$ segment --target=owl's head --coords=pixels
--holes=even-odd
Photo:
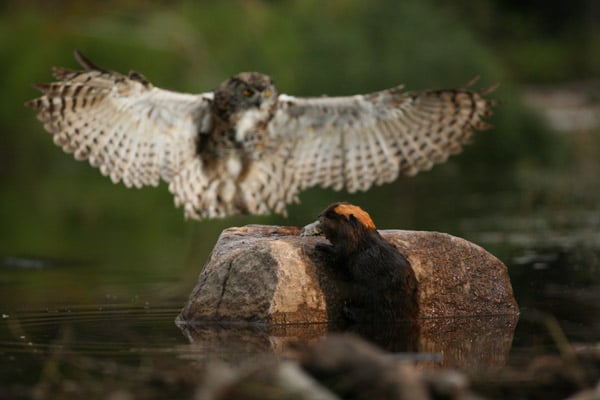
[[[243,110],[248,110],[254,108],[266,110],[273,106],[277,99],[277,92],[273,81],[269,76],[255,72],[244,72],[230,78],[222,83],[214,92],[215,106],[222,111],[227,111],[230,113]]]

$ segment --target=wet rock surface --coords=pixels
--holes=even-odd
[[[181,323],[195,323],[203,321],[281,324],[338,322],[341,317],[344,304],[344,283],[315,246],[326,241],[323,237],[299,237],[300,228],[254,225],[223,230],[199,278],[198,282],[177,320]],[[494,256],[475,244],[447,234],[431,232],[392,230],[381,230],[381,235],[395,246],[410,262],[419,283],[419,318],[494,315],[517,315],[519,311],[512,289],[506,266]]]

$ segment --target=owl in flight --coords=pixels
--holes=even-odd
[[[278,94],[271,77],[255,72],[245,72],[228,79],[211,92],[196,94],[179,93],[155,87],[140,74],[132,70],[127,76],[99,68],[77,51],[74,55],[84,71],[54,68],[55,83],[35,85],[44,95],[25,104],[37,110],[46,130],[53,134],[55,143],[79,160],[87,160],[115,183],[121,181],[128,187],[157,186],[161,178],[167,182],[178,206],[183,206],[186,218],[204,219],[240,214],[286,213],[286,204],[298,201],[298,193],[314,185],[352,192],[395,180],[401,173],[410,176],[447,160],[449,155],[460,152],[475,131],[490,128],[481,118],[492,115],[491,108],[498,102],[482,97],[495,88],[474,91],[462,89],[407,92],[401,86],[364,95],[304,98]]]

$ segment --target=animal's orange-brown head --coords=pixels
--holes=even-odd
[[[358,206],[347,203],[334,203],[325,209],[320,215],[318,220],[311,224],[303,228],[302,235],[314,235],[322,233],[333,245],[339,245],[351,249],[360,246],[363,242],[374,234],[378,236],[375,225],[369,214]]]
[[[343,216],[349,222],[354,219],[359,223],[363,225],[367,230],[375,230],[376,228],[374,223],[368,213],[358,206],[347,203],[334,203],[327,208],[321,215],[328,213],[331,215]]]

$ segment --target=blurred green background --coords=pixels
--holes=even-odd
[[[516,214],[553,210],[570,202],[574,190],[582,191],[582,202],[593,202],[587,186],[597,170],[598,129],[573,135],[557,134],[537,112],[522,100],[525,85],[551,86],[569,82],[594,82],[600,69],[599,4],[595,1],[453,1],[433,0],[315,1],[151,1],[131,0],[94,2],[68,1],[4,1],[0,7],[0,72],[2,92],[0,112],[0,177],[2,181],[0,201],[0,253],[11,266],[15,259],[40,259],[46,262],[100,262],[113,268],[130,268],[138,276],[165,271],[192,280],[224,227],[253,223],[303,225],[311,221],[330,202],[344,200],[359,204],[369,211],[380,228],[441,230],[485,244],[486,238],[470,231],[458,220],[490,216],[490,209],[508,207]],[[38,95],[30,84],[51,81],[51,66],[77,67],[71,53],[76,47],[103,68],[124,72],[135,68],[158,87],[196,93],[208,91],[230,76],[244,70],[257,70],[273,76],[280,92],[296,95],[342,95],[374,91],[404,83],[409,90],[457,87],[480,75],[479,87],[500,83],[500,88],[491,95],[504,101],[490,121],[496,128],[476,135],[473,144],[451,161],[428,172],[359,194],[314,189],[301,194],[301,204],[289,206],[289,218],[245,216],[213,221],[184,221],[181,209],[175,209],[166,185],[138,190],[113,184],[96,170],[62,152],[23,103]],[[589,178],[575,181],[571,177],[580,173]],[[558,175],[543,175],[552,170]]]
[[[463,237],[487,248],[508,265],[515,294],[523,312],[512,346],[513,363],[525,365],[533,355],[557,352],[548,332],[526,317],[531,308],[555,316],[570,342],[596,343],[599,330],[600,204],[600,2],[596,0],[466,0],[146,1],[6,0],[0,3],[0,227],[0,398],[75,398],[56,393],[101,393],[140,381],[146,389],[149,365],[168,376],[172,370],[189,371],[194,349],[173,323],[220,232],[227,227],[255,223],[305,226],[331,202],[345,200],[365,207],[379,228],[434,230]],[[301,194],[301,204],[288,207],[289,216],[243,216],[211,221],[185,221],[164,183],[158,188],[130,189],[114,184],[85,162],[78,162],[58,148],[24,103],[38,95],[32,84],[52,81],[51,66],[77,68],[72,49],[79,49],[100,67],[125,73],[135,68],[158,87],[195,93],[210,91],[229,76],[248,69],[271,74],[281,92],[299,96],[342,95],[376,91],[403,83],[411,90],[459,87],[479,75],[478,88],[500,83],[500,88],[489,96],[503,101],[490,120],[495,129],[478,133],[462,154],[422,174],[356,194],[314,188]],[[200,350],[200,355],[232,351],[224,340],[223,347]],[[161,386],[155,398],[182,398],[163,394]]]

